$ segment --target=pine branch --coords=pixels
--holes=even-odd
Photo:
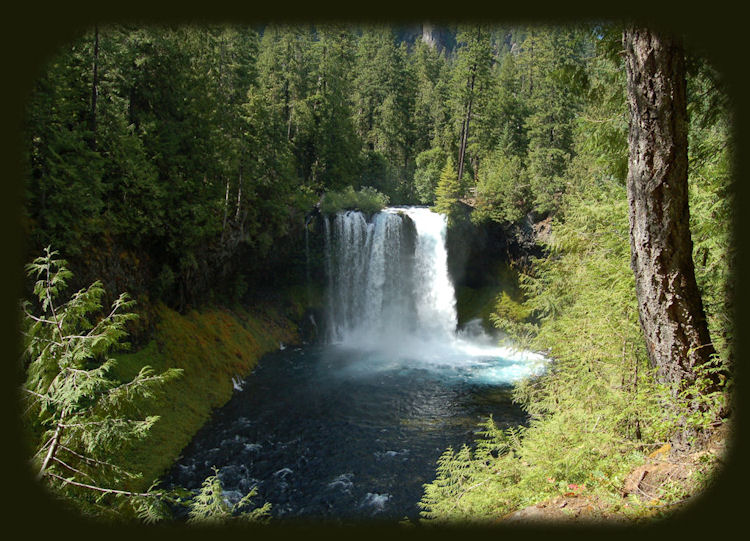
[[[94,421],[78,423],[68,424],[59,424],[64,428],[84,428],[92,426],[100,426],[110,424],[114,425],[123,424],[130,424],[126,421],[121,419],[106,419],[101,421]]]
[[[36,453],[32,456],[31,461],[32,461],[51,444],[54,439],[54,437],[50,437],[40,449],[38,449]]]
[[[44,324],[56,326],[56,322],[43,318],[35,316],[28,311],[25,304],[22,304],[21,307],[25,314],[28,318],[40,323],[44,323]],[[61,343],[57,345],[62,345]]]
[[[49,398],[44,395],[41,394],[33,391],[27,388],[23,388],[24,391],[40,399],[45,400],[50,400]]]
[[[74,451],[68,447],[61,444],[60,443],[59,447],[64,450],[78,458],[90,464],[105,466],[112,468],[118,471],[125,472],[121,468],[113,464],[88,457],[80,454]]]
[[[56,456],[51,459],[60,464],[65,468],[89,478],[90,479],[94,480],[91,476],[69,465],[60,459]]]
[[[49,265],[47,265],[46,270],[46,283],[47,285],[45,293],[53,318],[52,325],[54,325],[58,332],[61,341],[64,341],[64,336],[61,321],[58,319],[51,294],[52,284],[50,280],[49,273]],[[67,356],[69,353],[69,347],[66,343],[65,348],[65,355]]]
[[[46,475],[57,479],[63,482],[63,483],[100,492],[107,494],[112,494],[123,495],[131,497],[161,497],[162,493],[154,492],[140,493],[106,488],[73,481],[48,471]]]
[[[65,418],[67,414],[67,410],[63,410],[59,421],[55,430],[50,448],[36,477],[41,480],[50,461],[56,452],[62,433],[63,427],[62,422]]]

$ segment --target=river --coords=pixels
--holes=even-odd
[[[271,502],[273,516],[281,520],[299,519],[340,521],[417,519],[424,485],[435,478],[436,461],[446,449],[474,443],[481,423],[491,415],[501,428],[525,423],[525,413],[510,400],[513,383],[544,368],[543,356],[499,346],[475,325],[457,331],[454,288],[448,273],[445,217],[420,207],[397,207],[368,216],[352,210],[324,218],[326,271],[328,282],[324,345],[286,348],[263,358],[253,373],[238,385],[234,397],[203,427],[164,480],[167,486],[181,486],[195,491],[216,466],[229,503],[235,503],[255,486],[258,503]]]

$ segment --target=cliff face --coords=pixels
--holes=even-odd
[[[519,224],[506,224],[490,221],[479,224],[472,223],[470,219],[471,209],[469,205],[462,204],[462,211],[459,217],[447,232],[447,245],[449,260],[449,271],[456,286],[481,287],[496,281],[496,269],[499,264],[511,266],[515,268],[525,268],[531,256],[541,256],[543,252],[541,243],[549,228],[549,220],[534,222],[530,216]]]
[[[536,223],[530,216],[518,224],[503,224],[491,221],[477,224],[470,221],[472,206],[462,203],[462,211],[447,232],[448,267],[456,292],[458,324],[462,327],[473,319],[480,318],[486,331],[495,331],[488,317],[494,310],[497,297],[504,293],[517,302],[522,299],[518,285],[518,272],[527,267],[531,257],[543,256],[542,242],[549,230],[549,219]]]

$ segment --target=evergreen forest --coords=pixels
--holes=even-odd
[[[500,429],[491,418],[477,428],[475,440],[443,452],[419,503],[422,519],[403,528],[543,519],[639,524],[672,517],[697,502],[724,466],[735,414],[735,157],[733,102],[721,72],[686,37],[665,38],[670,81],[682,81],[683,101],[676,104],[678,150],[664,160],[682,165],[685,197],[663,215],[685,222],[686,244],[666,218],[667,249],[680,246],[690,264],[667,282],[694,275],[695,293],[662,293],[698,301],[695,308],[649,313],[646,287],[665,273],[657,267],[641,278],[637,247],[658,241],[633,242],[638,219],[656,236],[654,209],[640,215],[633,207],[657,188],[636,192],[639,167],[660,161],[637,153],[645,144],[636,126],[643,80],[662,81],[658,64],[650,76],[637,59],[645,35],[620,24],[327,24],[95,25],[45,59],[27,99],[22,129],[23,201],[20,214],[25,268],[18,319],[17,383],[29,476],[75,512],[104,522],[169,522],[175,505],[186,505],[189,523],[272,522],[268,506],[252,491],[234,506],[224,500],[218,471],[194,494],[161,488],[159,479],[211,413],[231,396],[233,375],[248,375],[260,357],[284,344],[316,340],[307,320],[325,304],[321,240],[313,238],[313,218],[352,208],[371,214],[387,206],[423,205],[447,216],[449,241],[490,231],[506,245],[465,264],[483,277],[457,284],[459,322],[478,315],[498,341],[545,354],[552,362],[544,373],[515,385],[512,398],[529,416],[525,425]],[[672,315],[693,309],[701,338],[658,357]],[[654,32],[649,43],[658,59],[661,34]],[[666,192],[655,204],[669,204],[675,193]]]

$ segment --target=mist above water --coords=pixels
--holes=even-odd
[[[217,466],[227,502],[235,504],[254,487],[258,490],[257,501],[272,503],[271,513],[277,519],[293,521],[319,520],[345,522],[372,519],[394,522],[418,519],[424,484],[434,479],[436,462],[447,447],[457,448],[476,439],[478,427],[490,415],[501,430],[527,422],[525,411],[511,401],[512,383],[544,367],[541,355],[498,346],[484,334],[478,321],[457,331],[455,292],[448,273],[445,218],[424,208],[389,208],[369,218],[358,212],[345,212],[326,218],[326,267],[328,278],[328,344],[284,349],[264,357],[251,375],[241,381],[234,381],[236,392],[230,401],[212,415],[165,478],[165,486],[182,486],[196,491]]]
[[[448,255],[445,241],[447,225],[444,216],[422,207],[391,207],[377,213],[369,220],[359,211],[344,211],[326,219],[326,269],[328,277],[327,318],[328,342],[348,349],[374,352],[373,358],[388,359],[390,364],[398,363],[443,371],[474,372],[487,383],[509,383],[541,370],[545,359],[540,355],[497,345],[478,328],[470,332],[457,332],[457,323],[455,290],[448,271]],[[362,368],[379,369],[378,362]]]

